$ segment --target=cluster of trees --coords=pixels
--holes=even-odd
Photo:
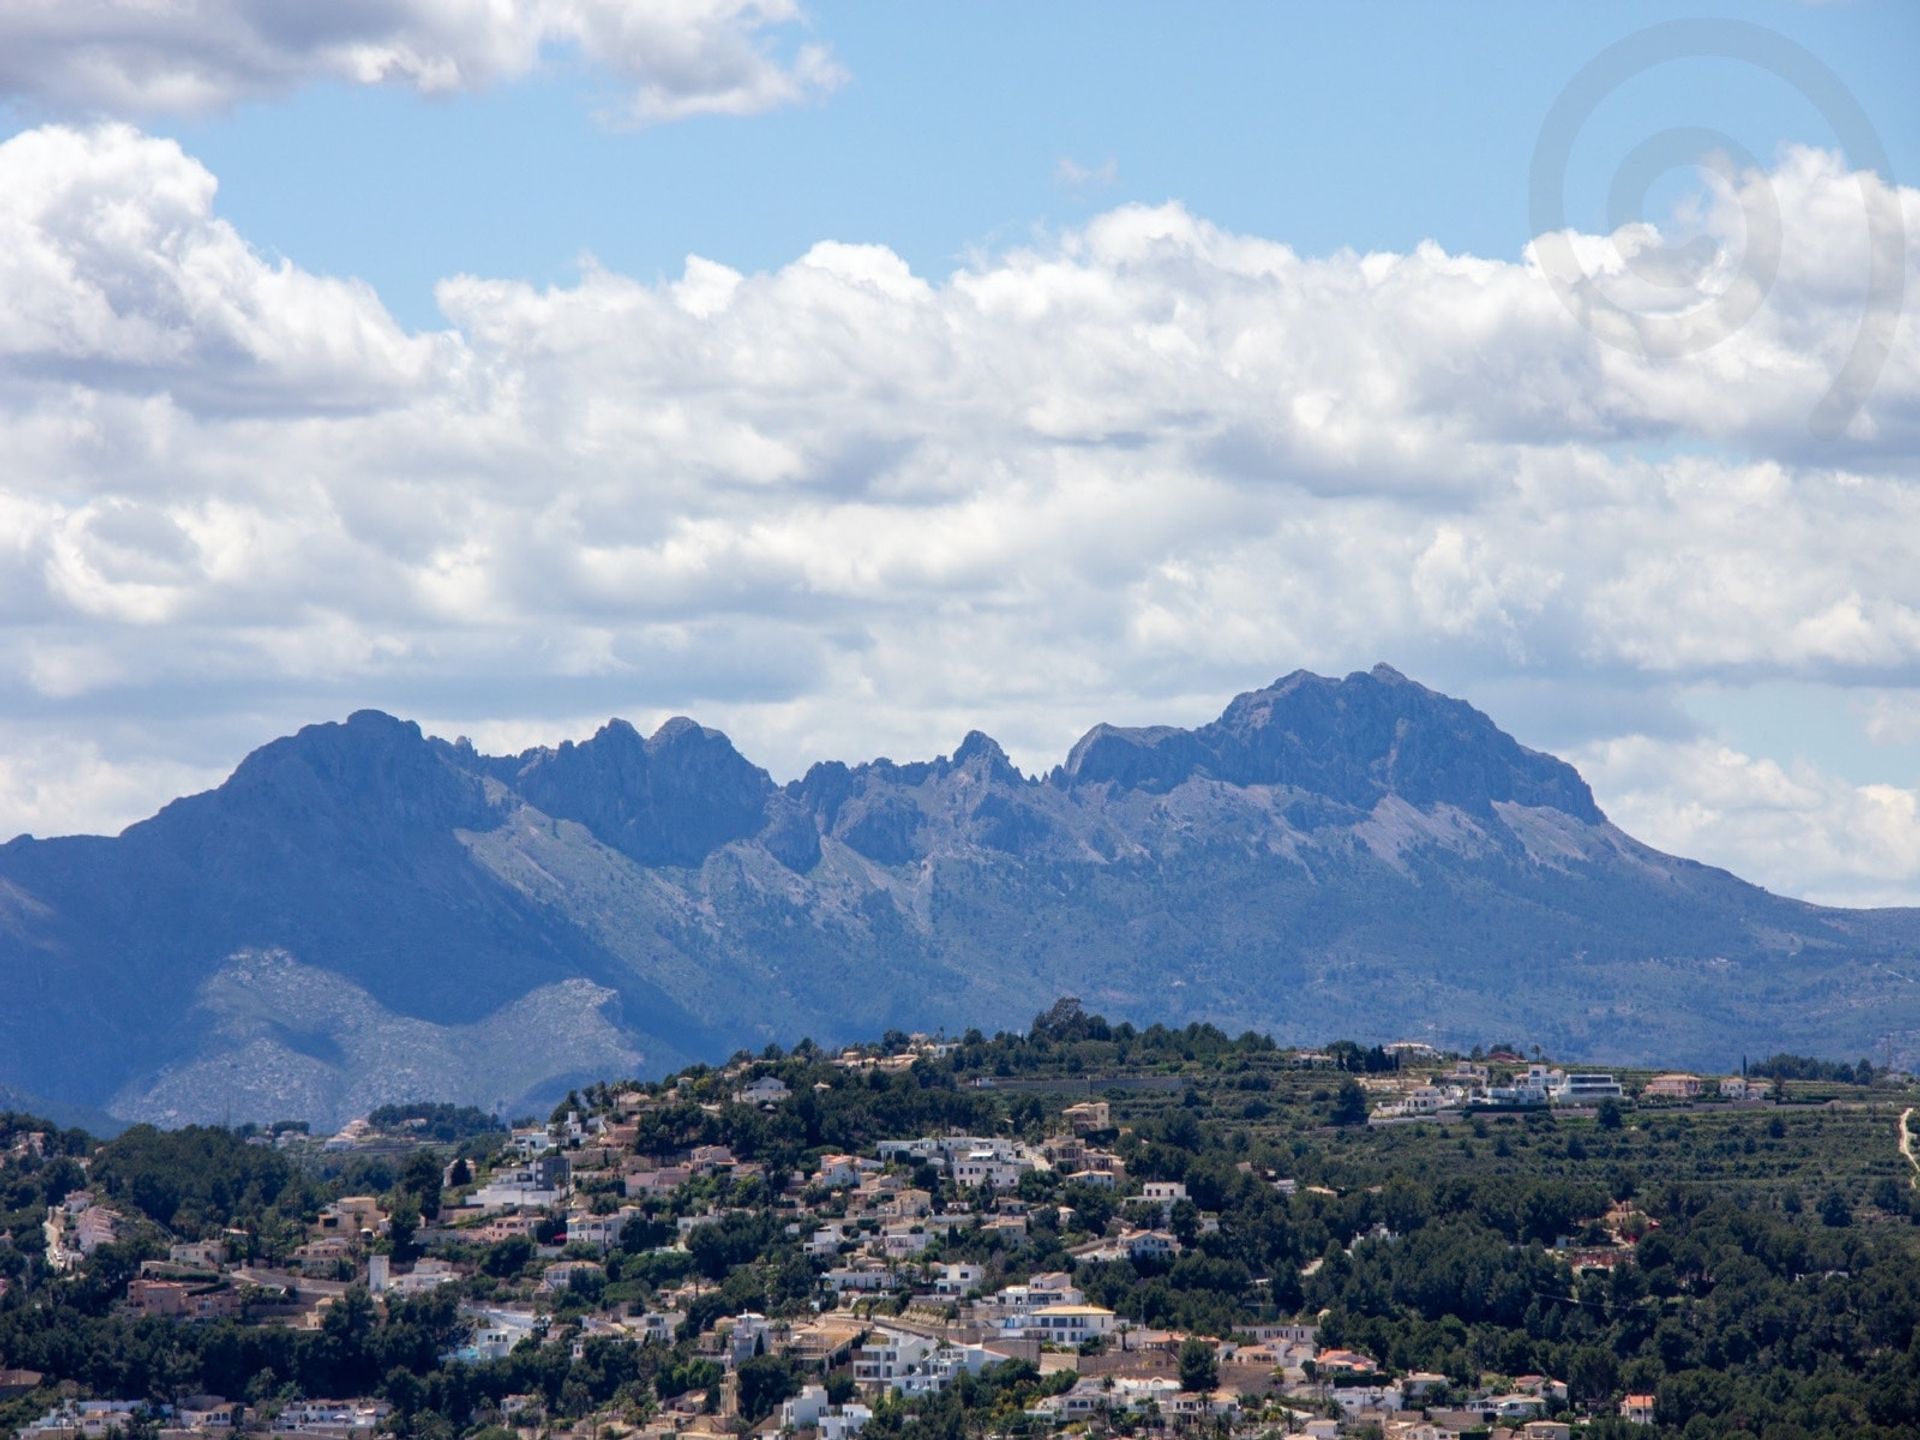
[[[185,1326],[155,1319],[133,1320],[108,1309],[119,1296],[109,1286],[64,1286],[55,1305],[0,1304],[0,1350],[12,1364],[78,1383],[90,1393],[170,1401],[188,1393],[212,1393],[261,1400],[282,1394],[327,1395],[378,1393],[390,1372],[399,1369],[425,1374],[438,1368],[440,1351],[460,1334],[451,1294],[391,1301],[379,1312],[362,1288],[351,1290],[327,1310],[319,1330],[243,1326],[229,1322]],[[125,1258],[109,1254],[103,1258],[110,1267]]]
[[[38,1244],[40,1227],[48,1206],[85,1183],[85,1174],[77,1161],[92,1150],[94,1141],[81,1130],[64,1130],[29,1115],[0,1111],[0,1154],[8,1151],[23,1137],[36,1133],[44,1135],[39,1154],[28,1152],[0,1169],[0,1232],[13,1239],[14,1245],[0,1244],[0,1276],[15,1278],[25,1272],[25,1251]]]
[[[1850,1085],[1870,1086],[1880,1074],[1869,1059],[1863,1057],[1857,1063],[1833,1062],[1806,1056],[1780,1052],[1748,1067],[1748,1075],[1781,1080],[1817,1081]]]
[[[760,1161],[779,1173],[792,1171],[806,1154],[825,1148],[854,1150],[869,1148],[881,1138],[945,1130],[992,1130],[1002,1121],[1002,1104],[990,1093],[959,1088],[949,1067],[924,1061],[909,1071],[848,1072],[816,1063],[788,1061],[758,1067],[785,1080],[796,1092],[791,1100],[771,1110],[726,1104],[719,1115],[702,1108],[701,1100],[728,1100],[732,1083],[709,1077],[710,1089],[694,1088],[684,1099],[639,1115],[637,1149],[643,1153],[672,1153],[705,1144],[727,1144],[739,1158]],[[816,1093],[813,1084],[824,1081],[831,1089]]]
[[[477,1137],[507,1132],[506,1124],[498,1117],[473,1106],[434,1102],[414,1102],[377,1107],[367,1117],[371,1126],[382,1131],[404,1130],[422,1139],[444,1144],[451,1144]]]
[[[313,1209],[319,1192],[275,1149],[250,1144],[235,1132],[218,1127],[191,1126],[173,1131],[139,1124],[106,1144],[92,1162],[90,1180],[112,1200],[132,1207],[173,1233],[199,1239],[231,1226],[260,1227],[271,1217]]]
[[[1380,1045],[1364,1047],[1350,1040],[1339,1040],[1329,1046],[1326,1052],[1340,1070],[1350,1073],[1381,1073],[1399,1068],[1397,1060]]]
[[[86,1131],[76,1128],[62,1128],[36,1116],[9,1110],[0,1110],[0,1151],[10,1150],[15,1142],[30,1134],[38,1133],[44,1136],[40,1149],[47,1155],[84,1156],[92,1150],[95,1141]]]

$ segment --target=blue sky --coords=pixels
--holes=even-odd
[[[0,512],[0,834],[115,828],[223,775],[246,749],[302,723],[374,704],[504,749],[685,712],[723,726],[782,779],[816,758],[938,754],[977,724],[1044,769],[1093,721],[1194,723],[1296,665],[1337,673],[1383,661],[1479,704],[1525,741],[1574,758],[1625,829],[1789,892],[1856,903],[1920,903],[1920,196],[1920,5],[862,4],[784,0],[381,0],[299,11],[265,0],[103,1],[0,14]],[[1702,16],[1738,21],[1697,54],[1666,30],[1666,58],[1606,84],[1557,178],[1578,281],[1556,275],[1529,178],[1545,124],[1582,70],[1651,27]],[[1839,435],[1811,419],[1877,312],[1888,328]],[[1782,76],[1740,50],[1755,35],[1764,54],[1806,52]],[[1724,144],[1737,173],[1717,181],[1696,163]]]
[[[1877,127],[1898,178],[1920,175],[1913,57],[1920,54],[1920,7],[1900,4],[1601,5],[1379,3],[1318,6],[1240,3],[1197,6],[1071,1],[1044,5],[812,5],[811,33],[830,43],[852,75],[830,98],[769,117],[714,116],[635,129],[594,123],[606,86],[562,62],[540,79],[449,98],[326,84],[196,121],[164,124],[222,179],[221,210],[251,238],[320,271],[365,277],[407,324],[438,325],[432,286],[450,272],[569,282],[584,251],[625,274],[675,274],[690,251],[749,271],[785,264],[822,237],[887,244],[923,274],[944,274],[977,248],[997,249],[1126,201],[1179,200],[1224,227],[1283,239],[1303,252],[1409,248],[1424,239],[1483,256],[1514,257],[1529,238],[1526,180],[1535,138],[1556,94],[1592,55],[1637,29],[1672,18],[1719,14],[1761,23],[1807,47],[1843,77]],[[1707,119],[1766,161],[1782,143],[1840,144],[1821,112],[1786,82],[1736,61],[1679,59],[1622,87],[1585,129],[1566,188],[1571,221],[1598,230],[1613,166],[1648,132]],[[1062,183],[1062,160],[1113,177]],[[1655,202],[1690,183],[1672,175]]]

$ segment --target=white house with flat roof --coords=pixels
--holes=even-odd
[[[1552,1089],[1552,1103],[1563,1105],[1593,1104],[1603,1099],[1624,1099],[1624,1091],[1614,1075],[1604,1072],[1569,1072]]]
[[[1028,1321],[1027,1332],[1045,1342],[1064,1345],[1077,1345],[1108,1335],[1114,1328],[1116,1317],[1113,1311],[1098,1306],[1061,1304],[1041,1307],[1033,1311]]]

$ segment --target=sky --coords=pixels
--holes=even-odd
[[[982,727],[1030,771],[1048,769],[1093,722],[1193,724],[1296,667],[1338,674],[1386,661],[1577,764],[1623,829],[1786,893],[1841,904],[1920,904],[1920,107],[1910,80],[1920,8],[1898,3],[1664,6],[802,4],[787,0],[372,0],[310,8],[257,0],[11,0],[0,4],[0,835],[116,831],[298,726],[374,705],[503,750],[692,713],[785,780],[818,758],[930,757]]]

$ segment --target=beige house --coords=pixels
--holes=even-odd
[[[388,1227],[388,1218],[380,1208],[377,1198],[370,1196],[347,1196],[333,1202],[322,1210],[315,1227],[321,1234],[357,1237],[363,1234],[382,1234]]]
[[[1105,1101],[1085,1101],[1066,1107],[1062,1113],[1077,1135],[1110,1129],[1110,1104]]]
[[[1705,1083],[1700,1077],[1689,1074],[1672,1073],[1652,1077],[1645,1085],[1643,1093],[1647,1098],[1653,1098],[1690,1101],[1698,1098],[1703,1092]]]

